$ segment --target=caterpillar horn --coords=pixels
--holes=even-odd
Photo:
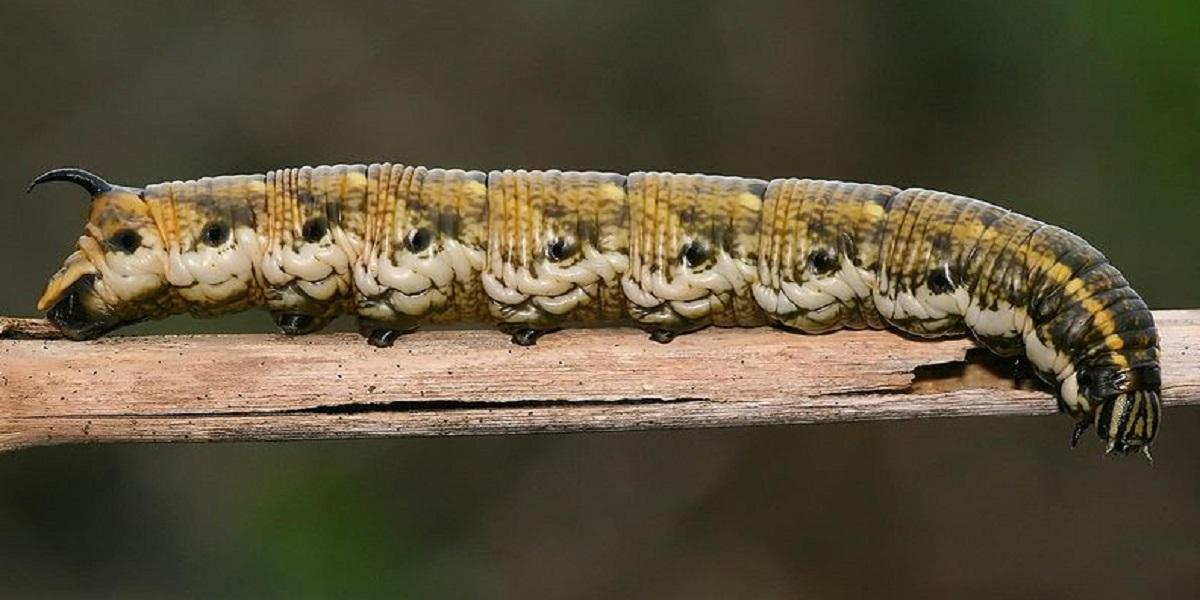
[[[44,183],[60,181],[73,183],[83,188],[94,198],[113,189],[112,185],[97,175],[79,168],[60,168],[51,170],[35,178],[27,189],[27,193],[31,192],[37,186]]]

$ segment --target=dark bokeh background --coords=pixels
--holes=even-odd
[[[740,4],[524,1],[509,4],[304,2],[274,5],[215,1],[189,10],[156,2],[5,2],[0,9],[1,136],[0,314],[26,314],[82,227],[86,204],[78,191],[58,186],[23,195],[28,179],[51,166],[78,165],[130,184],[304,164],[391,160],[442,166],[667,169],[760,176],[817,176],[930,187],[977,195],[1075,230],[1104,250],[1156,308],[1200,307],[1200,255],[1194,230],[1200,221],[1200,12],[1189,2],[869,2]],[[1152,468],[1140,460],[1102,459],[1095,438],[1069,452],[1067,417],[970,419],[683,432],[278,444],[134,445],[46,448],[0,455],[0,590],[14,595],[233,596],[391,592],[431,597],[968,597],[990,596],[1187,597],[1200,585],[1200,410],[1169,410]],[[265,314],[210,321],[179,318],[139,328],[140,332],[266,330]]]

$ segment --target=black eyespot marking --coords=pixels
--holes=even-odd
[[[229,238],[230,234],[230,230],[227,224],[218,221],[214,221],[206,224],[201,231],[200,238],[207,245],[211,247],[216,247],[225,243]]]
[[[681,253],[681,259],[685,266],[693,267],[702,264],[709,256],[708,250],[702,242],[696,241],[692,241],[685,245]]]
[[[942,267],[931,271],[928,276],[927,283],[929,289],[932,294],[939,295],[949,293],[953,291],[954,285],[946,268]]]
[[[407,241],[408,248],[412,252],[420,252],[428,248],[431,244],[433,240],[432,232],[424,228],[418,228],[410,232]]]
[[[305,241],[312,243],[317,242],[324,238],[328,231],[328,225],[325,218],[315,217],[306,221],[302,227],[302,235]]]
[[[835,256],[823,249],[817,249],[810,254],[809,261],[812,269],[814,273],[822,275],[831,273],[837,270],[838,266],[838,262]]]
[[[574,241],[567,237],[558,237],[547,245],[545,252],[548,259],[553,262],[557,262],[568,258],[575,253],[577,247]]]
[[[139,233],[132,229],[127,228],[116,231],[106,242],[106,245],[113,250],[128,254],[137,250],[141,245],[142,239]]]

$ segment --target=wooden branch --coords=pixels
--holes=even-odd
[[[1056,404],[1049,392],[1012,380],[1012,363],[995,359],[963,339],[933,342],[908,339],[889,332],[840,332],[828,335],[802,335],[764,328],[749,330],[712,329],[679,338],[667,345],[653,343],[639,330],[621,328],[565,331],[546,336],[534,348],[514,347],[505,335],[487,330],[425,332],[406,336],[392,349],[374,349],[352,334],[334,334],[289,338],[271,335],[226,335],[111,338],[85,343],[56,340],[0,340],[0,450],[55,443],[107,441],[264,440],[677,428],[972,415],[1019,415],[1055,413]],[[1156,312],[1163,339],[1164,402],[1169,405],[1200,404],[1200,310]],[[35,321],[0,322],[7,336],[41,330]]]
[[[0,315],[0,339],[59,339],[63,336],[50,322],[44,319],[4,317]]]

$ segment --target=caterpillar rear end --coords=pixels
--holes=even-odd
[[[805,332],[892,327],[923,338],[969,334],[994,353],[1026,357],[1039,376],[1057,388],[1062,406],[1076,419],[1073,441],[1093,422],[1110,452],[1147,451],[1161,420],[1158,335],[1146,304],[1099,251],[1063,229],[963,196],[918,189],[803,179],[758,179],[654,172],[464,171],[381,163],[281,169],[264,174],[214,177],[136,187],[117,186],[81,169],[54,169],[33,182],[71,181],[92,195],[90,218],[75,250],[52,278],[38,304],[69,339],[92,339],[131,322],[185,312],[206,316],[261,306],[285,334],[317,331],[339,314],[355,314],[369,343],[385,348],[426,322],[493,322],[524,346],[557,329],[583,323],[634,321],[659,342],[705,327],[778,325]]]

